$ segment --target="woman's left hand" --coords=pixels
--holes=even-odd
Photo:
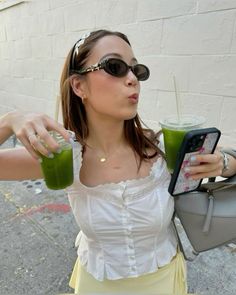
[[[205,178],[220,176],[222,175],[223,167],[223,156],[221,152],[220,152],[218,148],[213,154],[201,154],[195,155],[191,157],[190,166],[184,168],[186,173],[186,176],[194,180]]]

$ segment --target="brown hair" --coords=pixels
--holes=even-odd
[[[82,145],[85,145],[85,141],[89,133],[87,122],[86,112],[81,99],[73,91],[69,81],[72,59],[75,45],[69,53],[66,59],[63,70],[60,83],[63,121],[65,128],[74,131],[77,139]],[[140,167],[142,160],[154,157],[158,154],[163,155],[162,151],[156,146],[159,142],[157,138],[159,134],[154,133],[153,130],[141,127],[143,123],[137,114],[133,119],[125,120],[124,127],[125,138],[140,159],[139,166]],[[119,32],[115,32],[106,30],[98,30],[90,33],[90,35],[84,39],[84,43],[79,46],[77,55],[73,63],[73,69],[79,69],[83,68],[90,53],[98,40],[105,36],[113,35],[121,38],[131,46],[127,36]],[[149,147],[155,151],[152,155],[148,155],[147,150]]]

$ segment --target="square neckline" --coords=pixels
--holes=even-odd
[[[88,186],[83,183],[82,182],[80,178],[80,170],[82,166],[83,160],[83,148],[81,144],[80,152],[80,156],[79,154],[80,160],[80,164],[78,176],[78,180],[80,185],[84,188],[88,190],[92,190],[96,189],[114,187],[121,186],[134,185],[139,182],[146,182],[153,176],[156,166],[160,165],[163,159],[161,156],[162,155],[158,155],[156,160],[154,161],[150,167],[150,169],[148,175],[146,176],[141,177],[137,178],[132,178],[115,182],[107,182],[103,183],[93,186]]]

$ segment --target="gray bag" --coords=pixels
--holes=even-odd
[[[233,182],[209,183],[204,185],[201,187],[209,188],[205,191],[197,191],[181,195],[175,198],[175,209],[177,217],[179,218],[191,244],[196,252],[200,252],[215,248],[216,247],[236,241],[236,177],[231,180]],[[214,187],[216,183],[217,187]]]
[[[193,248],[196,252],[200,252],[209,250],[225,244],[236,243],[236,175],[223,181],[215,182],[209,182],[202,184],[199,190],[181,195],[175,197],[175,213],[179,219]],[[235,154],[227,151],[227,153],[235,156]],[[180,239],[179,238],[180,246],[183,250]]]

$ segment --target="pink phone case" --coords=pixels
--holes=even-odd
[[[220,136],[220,131],[215,128],[208,128],[204,129],[200,129],[193,131],[191,131],[186,134],[180,149],[179,155],[177,159],[177,163],[173,173],[169,187],[169,191],[172,196],[176,196],[176,195],[192,191],[197,189],[200,185],[203,180],[192,180],[188,178],[188,174],[185,172],[184,168],[194,164],[195,163],[190,163],[190,157],[194,155],[201,154],[210,154],[214,152],[216,146]],[[194,147],[194,141],[198,137],[201,142],[201,146]],[[195,165],[200,165],[196,162]]]

